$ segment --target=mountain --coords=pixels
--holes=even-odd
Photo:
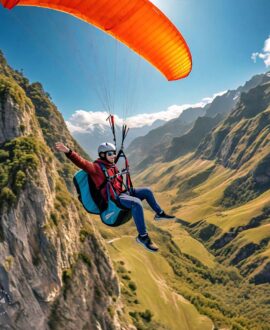
[[[39,82],[31,84],[20,72],[11,69],[0,52],[0,288],[1,292],[0,329],[101,329],[115,329],[126,325],[110,309],[119,307],[119,314],[121,309],[115,297],[119,297],[120,293],[118,280],[100,236],[93,226],[92,218],[83,210],[74,193],[72,182],[72,174],[77,170],[62,153],[56,152],[54,145],[56,141],[63,141],[87,158],[86,154],[71,136],[61,115]]]
[[[137,171],[149,165],[154,162],[158,159],[163,157],[161,150],[166,149],[169,145],[174,136],[179,136],[187,132],[192,126],[193,121],[200,116],[204,115],[205,111],[204,108],[197,107],[199,108],[189,108],[183,111],[179,117],[175,119],[169,121],[163,125],[151,131],[147,134],[138,138],[133,140],[127,150],[127,154],[131,164],[132,164],[132,170]]]
[[[217,96],[206,108],[206,112],[205,116],[210,117],[214,117],[218,114],[228,114],[234,107],[237,103],[242,92],[247,92],[251,89],[261,84],[262,84],[268,80],[268,78],[267,74],[259,74],[254,76],[243,85],[244,86],[240,86],[235,90],[230,90],[220,96]]]
[[[211,160],[223,167],[230,170],[232,174],[231,178],[225,182],[222,192],[215,204],[223,209],[224,225],[212,221],[212,226],[217,228],[207,238],[208,245],[220,259],[238,267],[242,273],[256,283],[270,283],[269,267],[270,261],[267,257],[268,247],[270,236],[267,230],[269,223],[269,207],[270,175],[269,164],[270,154],[268,145],[270,136],[270,77],[264,82],[246,93],[242,93],[238,104],[228,117],[221,123],[202,141],[195,154],[195,158]],[[200,226],[205,226],[205,223],[196,224],[196,232]],[[219,227],[225,226],[226,230],[219,231]],[[238,219],[238,212],[242,212],[242,216]],[[224,220],[228,218],[228,225]],[[233,222],[230,218],[237,220]]]
[[[200,142],[212,129],[214,127],[220,122],[222,118],[223,118],[221,114],[217,114],[214,118],[205,116],[203,117],[199,117],[195,122],[192,128],[185,134],[179,137],[173,138],[170,145],[164,154],[163,161],[170,161],[176,159],[181,156],[193,151],[196,149]]]
[[[268,80],[267,74],[260,74],[254,76],[242,86],[238,87],[236,90],[230,90],[214,98],[212,102],[208,104],[203,108],[203,112],[198,116],[199,109],[191,109],[187,112],[185,111],[179,116],[178,120],[170,121],[174,124],[172,125],[168,122],[158,129],[159,137],[156,141],[156,143],[149,139],[152,135],[151,131],[144,137],[142,137],[138,140],[134,140],[128,149],[128,153],[135,172],[141,171],[152,164],[159,161],[167,161],[175,159],[182,155],[193,151],[197,148],[201,141],[213,127],[219,123],[223,118],[229,114],[236,105],[242,92],[246,92],[258,85],[262,84]],[[184,129],[181,126],[186,114],[192,114],[194,110],[193,117],[190,117],[189,126]],[[150,155],[147,145],[151,145],[153,150]],[[200,118],[204,116],[206,117],[204,119]],[[142,153],[145,148],[146,152]],[[166,129],[162,129],[165,125]]]
[[[198,147],[196,154],[206,159],[215,159],[224,165],[233,168],[238,168],[255,155],[264,140],[264,135],[267,131],[269,123],[267,108],[270,102],[270,95],[269,90],[270,76],[268,80],[262,84],[250,90],[249,92],[241,94],[238,104],[225,120],[216,127],[212,132],[205,136],[205,138]]]
[[[220,96],[215,97],[213,101],[209,104],[207,105],[206,110],[205,116],[210,117],[214,117],[218,114],[225,115],[230,112],[235,105],[237,103],[239,94],[238,90],[230,90]]]

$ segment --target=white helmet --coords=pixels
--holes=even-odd
[[[101,143],[98,148],[98,153],[100,156],[100,153],[105,153],[109,151],[116,151],[116,148],[114,144],[107,142],[103,142],[105,143]]]

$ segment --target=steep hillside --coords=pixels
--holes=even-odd
[[[93,228],[91,218],[83,211],[78,201],[68,190],[73,190],[71,183],[74,166],[68,163],[67,159],[54,151],[54,142],[58,140],[67,141],[71,147],[83,152],[69,134],[65,126],[63,119],[39,83],[31,84],[21,73],[11,70],[1,53],[0,60],[0,288],[1,292],[0,329],[101,329],[125,329],[125,322],[121,321],[120,292],[117,278],[98,232]]]
[[[266,303],[270,296],[269,257],[269,232],[268,228],[269,218],[268,212],[270,196],[268,191],[252,201],[235,208],[229,209],[224,208],[219,204],[227,185],[237,177],[237,171],[225,168],[211,161],[198,159],[196,161],[189,156],[178,159],[168,165],[160,163],[141,173],[137,180],[137,185],[150,185],[156,192],[156,196],[165,209],[177,216],[178,220],[174,223],[162,223],[163,237],[167,231],[171,236],[171,240],[180,247],[182,253],[195,263],[204,265],[208,273],[197,277],[198,271],[193,268],[188,270],[188,280],[184,277],[185,262],[182,258],[174,263],[180,267],[178,281],[174,282],[174,288],[179,290],[190,301],[194,302],[199,298],[199,306],[204,306],[200,311],[204,314],[206,306],[199,296],[210,297],[212,313],[208,314],[218,328],[253,329],[267,329],[269,322],[269,307]],[[230,311],[234,311],[238,318],[236,323],[232,320],[232,315],[227,314],[222,305],[230,306]],[[191,287],[192,295],[186,296],[183,291],[187,283],[195,283]],[[155,242],[161,244],[162,236],[154,236]],[[211,277],[216,272],[223,275],[215,280]],[[226,276],[232,277],[231,283],[226,280]],[[172,254],[168,253],[166,259],[170,260]]]
[[[173,138],[170,145],[166,150],[165,154],[163,157],[163,161],[170,161],[195,150],[199,146],[200,142],[222,119],[222,115],[218,114],[213,118],[204,116],[205,117],[199,117],[195,122],[192,128],[185,134],[179,137]]]
[[[199,146],[196,152],[196,156],[208,159],[215,159],[226,167],[235,168],[240,168],[243,164],[256,155],[257,160],[266,149],[267,143],[267,137],[269,130],[270,77],[267,82],[255,88],[250,90],[250,92],[241,94],[239,102],[237,106],[227,118],[211,132],[205,138]]]

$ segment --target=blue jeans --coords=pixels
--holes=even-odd
[[[120,204],[129,209],[131,209],[133,218],[136,225],[138,231],[140,235],[145,235],[147,232],[144,217],[143,207],[141,201],[146,200],[151,208],[158,214],[162,212],[162,210],[156,201],[152,191],[150,188],[136,188],[135,190],[134,188],[131,196],[129,193],[123,193],[118,196]]]

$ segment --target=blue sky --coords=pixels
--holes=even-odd
[[[106,90],[112,94],[110,98],[115,113],[122,118],[124,109],[129,109],[129,115],[164,111],[173,105],[192,104],[221,91],[236,88],[250,78],[254,74],[267,71],[264,61],[258,58],[255,64],[251,57],[252,53],[261,52],[270,33],[270,0],[152,0],[156,5],[166,14],[179,29],[189,45],[193,59],[193,69],[189,77],[175,82],[169,82],[156,70],[125,47],[116,43],[112,38],[83,22],[63,13],[32,7],[18,7],[10,11],[0,8],[0,46],[12,68],[23,69],[24,74],[32,81],[40,81],[66,119],[80,109],[87,111],[103,111],[102,99],[104,100],[103,80],[107,80]]]

